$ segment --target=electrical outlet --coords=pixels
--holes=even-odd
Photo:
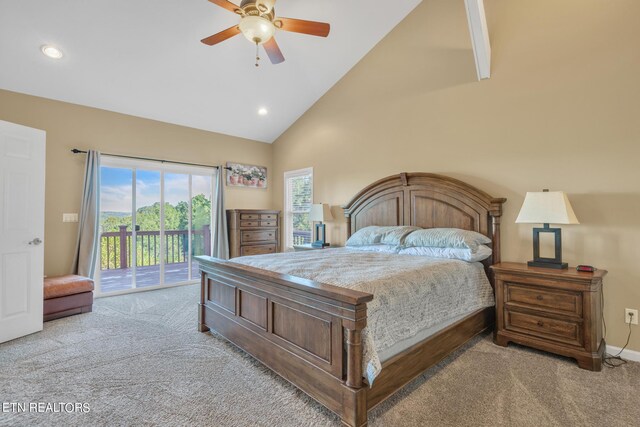
[[[638,325],[639,321],[638,320],[638,311],[639,310],[626,308],[625,311],[625,323],[629,324],[630,323],[636,325]]]

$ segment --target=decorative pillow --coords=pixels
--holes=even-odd
[[[475,253],[478,249],[479,245],[487,244],[491,242],[489,238],[479,233],[473,231],[451,228],[432,228],[415,231],[405,238],[404,247],[431,247],[452,248],[469,249]]]
[[[367,245],[349,246],[350,249],[361,251],[375,252],[388,253],[397,253],[399,249],[398,245],[376,244],[372,245]]]
[[[484,245],[479,245],[477,251],[474,252],[470,249],[431,247],[412,247],[400,249],[398,253],[402,255],[414,255],[448,259],[454,259],[471,262],[478,262],[488,258],[492,255],[492,250],[488,247]]]
[[[381,243],[389,245],[402,245],[407,236],[416,231],[421,229],[420,227],[412,226],[391,226],[389,227],[380,227],[383,232]]]
[[[420,230],[420,227],[406,226],[368,226],[359,230],[350,237],[346,242],[346,246],[358,246],[379,244],[381,243],[391,245],[401,245],[406,235],[416,230]]]

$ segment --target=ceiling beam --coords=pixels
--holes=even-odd
[[[488,79],[491,75],[491,49],[484,7],[484,0],[465,0],[465,6],[467,14],[474,55],[476,65],[478,80]]]

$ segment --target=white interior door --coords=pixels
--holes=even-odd
[[[0,121],[0,343],[42,330],[43,325],[44,203],[45,181],[45,132],[11,123]]]

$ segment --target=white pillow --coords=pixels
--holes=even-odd
[[[423,229],[413,232],[407,236],[404,242],[404,247],[432,247],[449,248],[470,249],[474,252],[482,245],[490,243],[490,239],[484,235],[473,231],[453,228],[433,228],[429,229]]]
[[[361,229],[356,232],[347,240],[346,245],[350,247],[355,246],[372,245],[376,244],[399,245],[403,243],[405,237],[412,232],[420,229],[419,227],[411,226],[369,226]]]
[[[405,255],[413,255],[447,259],[454,259],[472,262],[478,262],[486,259],[490,257],[492,253],[492,249],[484,245],[480,245],[474,253],[471,249],[457,248],[427,247],[412,247],[400,249],[398,254]]]
[[[399,248],[397,245],[377,244],[372,245],[366,245],[350,246],[347,248],[360,251],[378,252],[385,253],[397,253]]]

